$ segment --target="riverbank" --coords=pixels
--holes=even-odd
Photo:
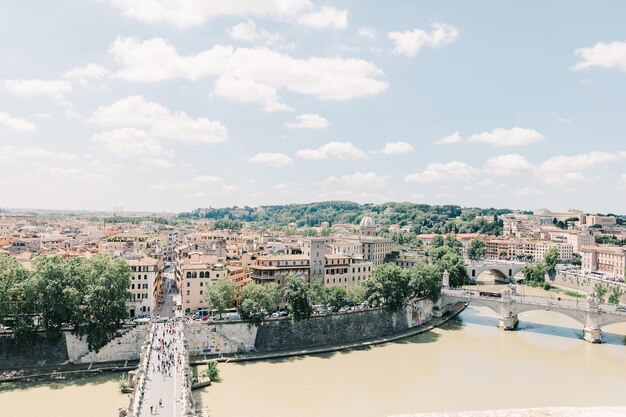
[[[94,364],[64,364],[52,366],[46,366],[13,370],[7,370],[0,372],[0,384],[12,382],[31,382],[46,381],[63,380],[107,373],[132,371],[137,368],[138,361],[122,361],[118,362],[114,362]]]
[[[327,353],[357,349],[363,349],[368,347],[406,339],[429,331],[444,324],[458,315],[467,307],[467,303],[458,302],[452,307],[450,313],[444,317],[440,318],[433,317],[425,323],[390,336],[366,339],[350,343],[328,346],[313,347],[305,349],[278,351],[266,353],[257,353],[237,354],[205,356],[200,360],[191,360],[190,365],[195,366],[202,365],[213,360],[227,363],[266,360]]]
[[[218,355],[205,355],[200,359],[192,359],[189,363],[193,366],[202,365],[212,360],[220,362],[234,362],[255,361],[306,355],[318,354],[356,349],[362,349],[373,346],[400,340],[424,333],[442,325],[462,312],[468,304],[464,303],[456,303],[449,314],[442,318],[432,318],[423,324],[392,335],[365,339],[354,342],[334,345],[327,345],[303,349],[257,353]],[[111,372],[125,372],[136,369],[138,361],[120,361],[116,362],[81,364],[64,364],[49,366],[36,367],[14,370],[7,370],[0,372],[0,384],[12,382],[32,382],[61,380],[101,374]]]

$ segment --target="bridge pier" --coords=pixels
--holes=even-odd
[[[596,298],[595,293],[592,292],[587,298],[586,319],[585,326],[583,332],[583,340],[593,343],[601,343],[601,331],[598,324],[598,320],[600,313],[598,304],[598,300]]]
[[[601,338],[601,330],[598,328],[589,328],[585,327],[583,332],[583,339],[588,342],[593,343],[602,343]]]
[[[499,321],[499,327],[504,329],[505,330],[515,330],[516,327],[518,323],[518,315],[516,314],[508,314],[510,315],[500,316]]]

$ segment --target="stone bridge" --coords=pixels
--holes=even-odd
[[[137,370],[129,373],[129,382],[133,390],[128,408],[120,409],[119,417],[143,417],[148,415],[148,410],[154,408],[152,415],[158,415],[162,417],[196,417],[191,389],[192,381],[192,373],[189,361],[188,345],[185,339],[183,322],[171,322],[165,323],[152,323],[151,328],[141,349],[140,363]],[[172,355],[171,365],[164,368],[163,363],[170,354]]]
[[[626,312],[618,311],[615,305],[600,304],[593,293],[588,296],[586,301],[568,300],[557,300],[545,297],[523,297],[516,294],[514,286],[510,285],[500,293],[491,293],[461,289],[443,288],[442,293],[442,307],[460,301],[466,301],[478,305],[486,306],[498,314],[499,318],[499,326],[507,330],[514,330],[518,322],[518,314],[528,311],[537,310],[549,310],[558,312],[572,318],[580,323],[583,327],[584,340],[594,343],[601,343],[601,327],[618,322],[626,322]]]
[[[466,262],[466,266],[468,277],[470,282],[475,283],[478,276],[482,273],[487,271],[491,272],[496,280],[508,283],[513,281],[516,274],[522,271],[527,264],[522,262],[500,261],[486,261],[482,262]]]

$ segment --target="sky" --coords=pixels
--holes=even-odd
[[[125,211],[187,211],[199,207],[250,206],[336,200],[378,203],[392,201],[519,209],[580,209],[589,212],[626,213],[626,3],[621,1],[459,1],[176,0],[3,0],[0,13],[0,208],[39,208],[107,210],[122,206]]]

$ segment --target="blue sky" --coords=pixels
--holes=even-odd
[[[51,2],[27,1],[2,2],[0,15],[0,207],[107,209],[122,205],[126,210],[179,211],[208,206],[276,204],[342,199],[364,202],[404,201],[486,207],[580,209],[592,212],[623,212],[626,200],[626,28],[623,24],[626,8],[623,2],[402,1],[384,2],[365,1],[257,0],[67,0]]]

